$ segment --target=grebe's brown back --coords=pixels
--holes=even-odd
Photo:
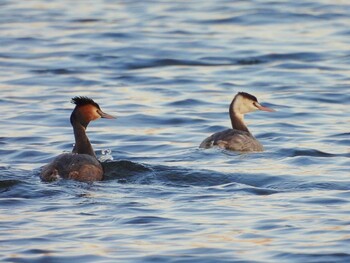
[[[243,92],[239,92],[233,99],[230,105],[229,112],[231,120],[232,129],[228,129],[214,134],[204,140],[200,145],[201,148],[209,148],[215,145],[228,150],[237,151],[263,151],[263,147],[260,143],[250,132],[244,122],[244,114],[258,110],[271,112],[275,111],[273,109],[260,105],[256,97],[250,94]]]
[[[103,179],[103,167],[97,159],[91,144],[86,134],[86,129],[90,121],[100,118],[114,119],[115,117],[103,112],[98,104],[91,99],[86,97],[73,97],[72,101],[76,106],[71,114],[70,121],[73,128],[75,140],[75,145],[71,153],[65,153],[58,156],[49,164],[44,166],[41,171],[40,176],[43,181],[52,181],[60,178],[71,179],[81,181],[97,181]]]

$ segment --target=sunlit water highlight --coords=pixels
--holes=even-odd
[[[0,262],[344,262],[350,262],[350,151],[349,129],[350,73],[350,4],[346,1],[226,1],[42,1],[4,1],[0,3],[0,79],[2,120],[0,124]],[[42,183],[38,177],[40,167],[62,152],[71,150],[74,141],[68,117],[73,107],[68,101],[75,95],[91,96],[107,112],[118,116],[118,120],[99,120],[89,126],[88,133],[99,158],[104,161],[107,180],[90,184],[68,181]],[[251,92],[264,104],[278,111],[274,113],[254,113],[246,117],[251,131],[267,149],[263,153],[239,154],[218,149],[198,149],[200,142],[209,135],[229,127],[228,105],[237,91]]]

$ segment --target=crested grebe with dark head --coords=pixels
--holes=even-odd
[[[64,153],[58,156],[50,163],[44,166],[41,171],[40,176],[43,181],[52,181],[61,178],[87,182],[103,180],[103,169],[101,164],[97,159],[91,144],[86,134],[86,129],[90,121],[93,121],[100,118],[115,119],[113,116],[103,112],[98,104],[88,97],[72,97],[72,103],[76,105],[71,115],[70,120],[74,132],[75,144],[72,153]]]
[[[209,148],[213,146],[218,146],[225,149],[235,151],[249,152],[258,151],[263,151],[263,147],[260,143],[250,132],[244,122],[244,114],[252,112],[259,110],[264,111],[273,112],[276,110],[260,105],[256,97],[250,94],[243,92],[239,92],[233,99],[230,105],[229,112],[231,120],[232,129],[228,129],[214,134],[207,138],[200,144],[200,148]]]

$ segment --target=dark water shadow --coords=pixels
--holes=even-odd
[[[278,176],[274,176],[263,173],[258,173],[240,172],[228,173],[202,169],[194,169],[182,167],[159,165],[148,165],[123,160],[103,163],[105,171],[105,181],[112,181],[116,180],[120,183],[125,184],[157,185],[179,188],[200,187],[213,191],[233,192],[243,192],[256,195],[267,195],[286,192],[292,192],[316,190],[350,190],[350,181],[348,182],[333,180],[316,176],[311,179],[297,176],[282,174]]]

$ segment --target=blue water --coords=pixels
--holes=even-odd
[[[349,137],[350,65],[350,2],[325,0],[289,1],[222,1],[128,1],[96,0],[13,1],[3,0],[0,4],[0,103],[1,107],[0,142],[0,262],[350,262],[350,141]],[[45,184],[38,179],[39,169],[60,153],[71,150],[74,140],[69,120],[73,106],[69,100],[76,95],[92,97],[105,112],[118,116],[116,120],[98,120],[89,126],[88,133],[97,155],[105,166],[107,180],[90,184],[63,180]],[[215,148],[207,150],[198,149],[200,142],[211,134],[229,127],[228,107],[232,98],[238,91],[248,92],[256,96],[262,104],[277,109],[276,113],[258,112],[246,116],[249,128],[265,147],[264,153],[239,154]]]

